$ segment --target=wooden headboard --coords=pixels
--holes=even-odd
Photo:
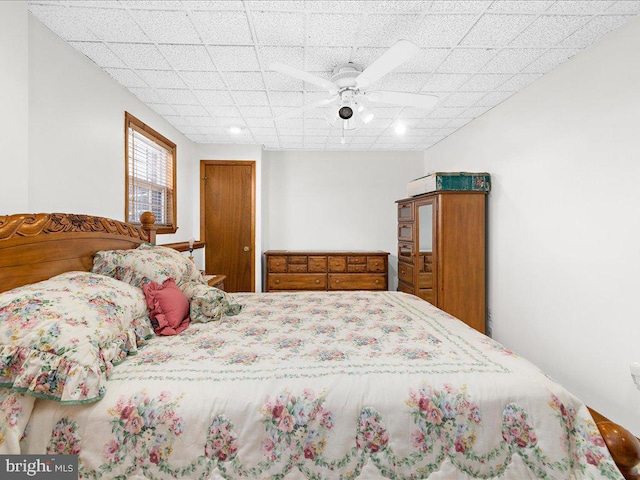
[[[89,271],[93,263],[93,256],[97,251],[134,248],[144,243],[155,243],[155,216],[150,212],[146,212],[141,215],[141,226],[136,226],[108,218],[85,215],[60,213],[20,214],[0,216],[0,293],[19,286],[47,279],[55,275],[69,271]]]

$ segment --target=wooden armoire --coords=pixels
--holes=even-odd
[[[486,192],[438,191],[396,201],[398,209],[398,290],[418,296],[463,321],[476,330],[485,333],[486,310],[485,237],[485,220]]]

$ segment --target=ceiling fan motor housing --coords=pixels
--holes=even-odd
[[[333,69],[331,80],[340,89],[356,87],[356,77],[364,70],[358,65],[350,62],[348,63],[339,65]]]

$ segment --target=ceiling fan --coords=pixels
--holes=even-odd
[[[367,123],[373,118],[373,113],[366,108],[369,102],[430,109],[437,103],[438,97],[433,95],[369,89],[377,81],[418,53],[420,48],[408,40],[400,40],[391,47],[364,70],[359,66],[351,62],[339,65],[334,69],[330,81],[305,71],[280,63],[273,63],[269,65],[270,69],[324,88],[332,96],[287,112],[274,118],[275,121],[296,116],[307,111],[334,103],[338,103],[338,108],[328,121],[333,124],[338,118],[342,120],[342,129],[351,130]]]

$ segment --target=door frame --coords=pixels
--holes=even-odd
[[[256,292],[256,243],[255,239],[256,231],[256,161],[252,160],[206,160],[202,159],[200,162],[200,237],[205,243],[206,248],[207,240],[205,234],[206,230],[205,199],[205,170],[206,166],[251,166],[251,224],[250,237],[252,253],[251,272],[251,291]],[[206,270],[206,252],[204,258]]]

